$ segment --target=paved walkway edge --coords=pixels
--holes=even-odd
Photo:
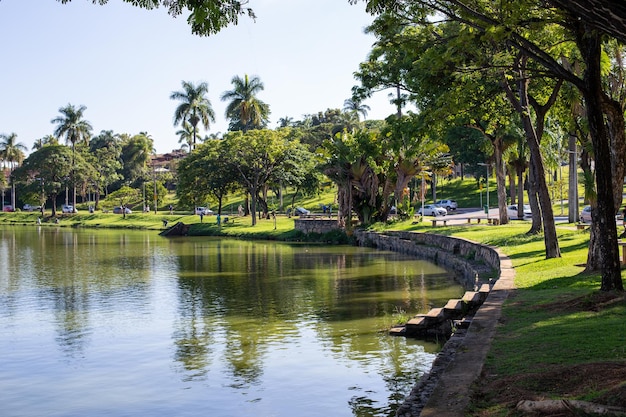
[[[407,400],[398,410],[397,416],[408,417],[465,417],[470,401],[470,397],[472,385],[481,374],[485,360],[490,349],[492,340],[501,317],[501,310],[504,302],[514,288],[515,271],[509,258],[501,253],[500,249],[492,248],[499,254],[500,262],[500,275],[486,300],[475,315],[466,333],[453,336],[444,346],[433,366],[430,373],[423,377],[414,388]],[[425,394],[420,392],[428,384],[434,385],[427,398],[426,403],[421,410],[410,406],[410,397],[419,398]]]

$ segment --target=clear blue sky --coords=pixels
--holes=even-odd
[[[279,118],[288,116],[297,120],[328,108],[341,108],[356,81],[352,75],[366,58],[375,39],[362,31],[373,19],[364,10],[364,3],[350,6],[347,0],[251,0],[250,5],[257,14],[256,23],[244,17],[240,23],[210,37],[199,37],[192,34],[184,16],[173,18],[163,9],[151,11],[134,7],[119,0],[111,0],[105,6],[93,5],[91,0],[76,0],[64,5],[54,0],[0,0],[0,30],[2,66],[0,81],[0,133],[16,133],[19,141],[31,149],[35,140],[53,132],[55,126],[49,122],[59,115],[58,109],[69,103],[86,106],[85,118],[93,125],[95,135],[104,130],[133,134],[146,130],[155,141],[155,149],[161,153],[180,147],[173,122],[173,112],[178,103],[169,99],[171,93],[180,89],[182,80],[209,83],[209,97],[216,114],[216,120],[207,133],[226,132],[228,124],[224,117],[225,103],[220,100],[221,93],[232,88],[230,81],[234,75],[259,75],[266,88],[258,97],[269,104],[272,112],[270,127],[276,127]],[[395,112],[385,91],[365,102],[372,108],[367,119],[381,119]]]

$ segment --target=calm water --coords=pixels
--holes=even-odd
[[[429,368],[438,347],[433,344],[389,336],[382,330],[391,326],[393,311],[423,312],[463,293],[446,272],[433,265],[398,254],[344,246],[315,246],[205,238],[165,239],[152,232],[81,230],[28,227],[0,229],[0,415],[4,417],[199,416],[391,416],[421,374]]]

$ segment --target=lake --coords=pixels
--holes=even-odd
[[[30,226],[26,227],[0,227],[0,414],[4,417],[205,416],[391,416],[423,372],[428,371],[440,347],[437,343],[388,336],[386,330],[393,325],[398,312],[420,314],[462,295],[463,289],[448,272],[430,263],[396,253],[349,246],[329,246],[213,238],[162,238],[154,231],[93,230]]]

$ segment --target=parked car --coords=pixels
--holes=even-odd
[[[77,209],[74,208],[73,205],[64,205],[66,204],[62,205],[62,213],[77,213]]]
[[[580,216],[580,221],[583,223],[591,223],[592,219],[591,214],[592,214],[590,205],[585,205],[581,211]]]
[[[516,204],[512,204],[507,207],[507,214],[510,219],[519,219],[518,209],[518,205]],[[529,205],[525,204],[524,206],[523,204],[523,219],[527,219],[532,217],[532,213],[531,209]]]
[[[309,215],[310,213],[310,211],[302,207],[296,207],[294,211],[295,215],[298,216],[305,215]]]
[[[198,215],[211,215],[215,213],[211,210],[205,207],[196,207],[195,210],[195,214]]]
[[[37,211],[41,210],[41,206],[33,206],[29,204],[25,204],[23,207],[23,211],[27,211],[31,212],[33,211]]]
[[[417,215],[431,216],[435,216],[435,217],[448,215],[447,214],[447,210],[445,208],[432,204],[428,204],[430,205],[425,205],[423,208],[423,213],[421,206],[418,211]]]
[[[448,211],[456,210],[458,207],[457,202],[454,200],[447,199],[443,200],[440,200],[435,203],[437,206],[445,208]]]
[[[132,210],[126,207],[117,206],[119,207],[113,207],[113,213],[116,214],[132,214]]]
[[[14,212],[14,210],[13,206],[9,205],[5,205],[4,207],[3,205],[3,211],[6,212]]]

